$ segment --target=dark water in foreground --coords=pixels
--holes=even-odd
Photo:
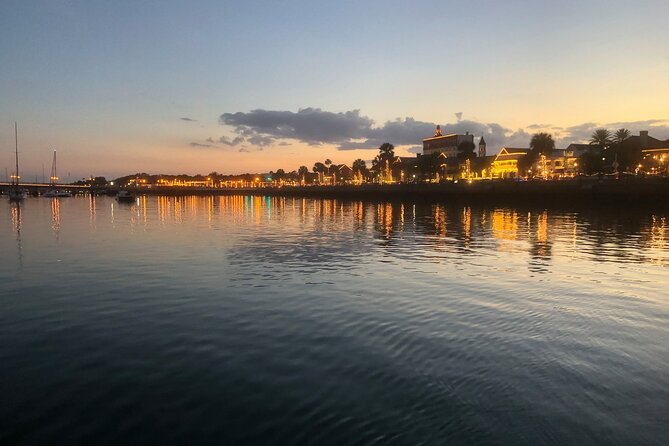
[[[567,211],[532,209],[450,207],[442,204],[374,203],[251,197],[148,197],[131,206],[106,198],[29,199],[19,208],[0,200],[0,444],[133,444],[162,443],[363,445],[376,444],[669,444],[669,216],[651,212]]]

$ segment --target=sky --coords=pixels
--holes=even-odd
[[[292,170],[328,158],[337,164],[373,158],[380,143],[391,142],[401,156],[419,152],[422,138],[431,136],[437,123],[447,132],[466,132],[485,137],[490,154],[504,147],[527,147],[533,132],[551,132],[559,147],[586,140],[595,128],[649,130],[651,136],[669,139],[669,3],[665,0],[633,1],[606,0],[410,1],[252,1],[95,0],[61,1],[4,0],[0,22],[0,168],[13,169],[14,121],[18,122],[22,178],[37,179],[50,171],[53,149],[58,151],[59,177],[71,180],[98,174],[110,178],[140,172],[173,174],[262,172],[279,169]]]

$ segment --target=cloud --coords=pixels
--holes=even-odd
[[[560,142],[566,145],[572,142],[584,142],[590,139],[593,132],[598,129],[607,129],[613,132],[618,129],[622,128],[626,128],[634,135],[638,135],[640,131],[645,130],[649,131],[650,136],[663,140],[669,138],[669,120],[665,119],[648,119],[650,120],[628,121],[623,121],[607,123],[603,123],[589,122],[565,128],[563,133],[560,134]]]
[[[190,122],[197,122],[197,120],[191,119],[193,118],[185,117],[181,117],[180,120]]]
[[[221,136],[218,141],[220,143],[230,146],[236,146],[246,141],[243,137],[239,136],[231,140],[227,137],[225,136]]]
[[[274,138],[267,136],[266,136],[255,134],[246,139],[246,143],[247,142],[253,145],[262,147],[270,145],[274,142]]]
[[[304,108],[296,112],[288,111],[276,111],[257,109],[249,112],[225,113],[219,117],[219,122],[224,125],[231,126],[237,134],[249,138],[260,136],[266,137],[260,141],[267,145],[269,140],[282,139],[293,139],[313,145],[328,143],[336,144],[365,137],[373,123],[372,119],[360,115],[359,110],[355,110],[344,112],[332,112],[324,111],[319,108]]]
[[[379,125],[356,109],[343,112],[326,111],[319,108],[303,108],[296,112],[258,109],[247,112],[225,113],[220,115],[219,124],[232,128],[235,138],[221,137],[219,143],[234,146],[244,143],[257,148],[287,144],[286,140],[292,140],[315,146],[327,144],[336,146],[339,150],[376,149],[386,141],[414,152],[420,149],[416,146],[424,139],[432,135],[437,123],[417,120],[412,117],[397,118]],[[564,128],[546,124],[536,123],[515,130],[493,122],[488,123],[465,119],[458,113],[458,121],[440,125],[443,134],[468,132],[478,138],[484,135],[490,154],[502,147],[528,147],[532,134],[539,130],[552,133],[558,147],[566,147],[569,143],[587,140],[595,129],[605,127],[613,130],[623,127],[628,128],[635,134],[644,129],[650,130],[653,136],[664,139],[669,137],[669,127],[666,120],[661,119],[603,124],[595,122],[588,122]]]
[[[412,145],[433,134],[436,123],[415,120],[411,117],[399,118],[386,122],[380,126],[375,127],[372,119],[361,114],[358,109],[344,112],[331,112],[316,108],[306,108],[296,111],[277,111],[258,109],[249,112],[225,113],[218,118],[221,125],[230,126],[237,135],[236,140],[262,147],[278,144],[280,140],[291,139],[311,145],[334,144],[341,150],[364,149],[375,149],[385,142],[391,142],[396,146]],[[442,125],[442,132],[447,133],[464,133],[468,131],[476,135],[484,135],[490,145],[500,144],[511,135],[519,136],[511,130],[494,123],[481,123],[469,120],[461,120],[455,123]],[[234,143],[226,138],[220,141],[225,144]]]
[[[649,135],[662,140],[669,139],[669,120],[665,119],[651,119],[647,120],[608,123],[605,127],[614,131],[621,128],[625,128],[631,131],[632,135],[638,135],[639,131],[644,130],[649,131]]]
[[[196,142],[191,142],[189,145],[192,147],[198,147],[202,148],[207,147],[212,147],[212,145],[210,144],[204,144]]]
[[[213,140],[214,139],[210,137],[205,140],[205,141],[209,143],[213,144],[216,142]]]

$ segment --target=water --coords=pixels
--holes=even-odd
[[[312,444],[316,445],[373,444],[669,444],[669,215],[650,211],[518,209],[451,206],[441,203],[382,203],[240,196],[236,197],[142,197],[133,205],[120,204],[109,198],[28,199],[20,207],[0,201],[0,444]]]

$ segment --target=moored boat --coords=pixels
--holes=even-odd
[[[27,192],[25,191],[26,190],[13,188],[9,190],[8,196],[10,201],[20,201],[24,200],[27,196]]]
[[[54,189],[50,189],[42,196],[47,197],[53,198],[60,197],[72,197],[73,195],[70,191]]]
[[[27,196],[27,191],[19,187],[20,177],[19,172],[18,149],[17,123],[15,121],[15,162],[16,170],[13,179],[11,187],[8,194],[10,201],[16,201],[16,202],[24,200]]]
[[[122,191],[119,191],[116,197],[116,199],[120,202],[124,202],[128,203],[133,202],[135,201],[135,197],[130,191],[124,190],[120,190]]]
[[[48,198],[71,197],[73,196],[72,192],[56,188],[59,178],[57,174],[57,163],[56,150],[54,150],[53,157],[51,172],[50,183],[53,188],[48,190],[43,196]]]

